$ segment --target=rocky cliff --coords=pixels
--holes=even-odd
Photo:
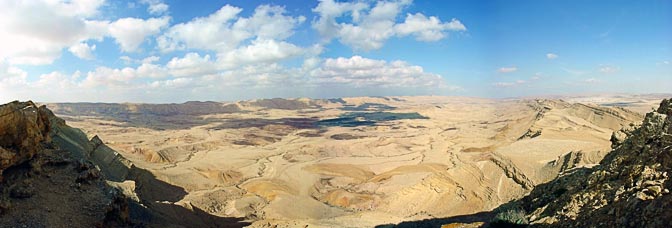
[[[657,110],[647,114],[641,126],[631,126],[613,134],[612,139],[613,150],[595,167],[570,169],[551,182],[537,186],[529,195],[519,200],[499,207],[503,214],[513,215],[512,211],[521,210],[525,213],[525,218],[509,222],[520,223],[526,219],[533,226],[568,227],[672,227],[672,197],[669,193],[672,186],[670,179],[672,172],[672,107],[671,100],[663,100]]]
[[[128,226],[133,225],[129,219],[129,208],[126,199],[118,190],[107,185],[95,165],[82,154],[74,153],[61,146],[61,132],[76,132],[66,129],[64,121],[57,118],[44,106],[39,107],[31,102],[13,102],[0,107],[0,227],[93,227]],[[88,141],[71,143],[75,144],[86,145]]]

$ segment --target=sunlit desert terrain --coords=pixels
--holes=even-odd
[[[97,136],[137,166],[148,170],[160,180],[185,190],[189,194],[174,202],[162,202],[188,208],[197,208],[215,216],[244,218],[256,226],[278,225],[283,226],[366,227],[432,218],[441,218],[490,210],[513,199],[522,197],[538,184],[550,181],[563,171],[582,166],[593,166],[610,150],[612,132],[631,124],[641,122],[644,113],[661,101],[654,95],[637,97],[579,97],[564,99],[490,99],[455,97],[363,97],[319,100],[301,99],[269,99],[226,103],[198,102],[170,105],[108,104],[51,104],[47,106],[74,127],[84,130],[89,137]]]

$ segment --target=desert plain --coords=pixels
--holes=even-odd
[[[563,172],[574,168],[596,165],[611,149],[611,138],[614,131],[642,121],[644,113],[656,106],[665,95],[621,95],[615,96],[591,96],[536,99],[494,99],[426,96],[406,97],[359,97],[328,99],[264,99],[234,102],[190,102],[179,104],[141,104],[53,103],[46,106],[73,127],[82,129],[90,138],[96,136],[136,166],[149,171],[155,178],[188,193],[181,198],[157,203],[173,205],[204,212],[217,217],[240,218],[251,223],[251,227],[366,227],[477,214],[528,194],[536,185],[550,181]],[[136,188],[134,181],[127,180],[119,186],[125,186],[131,196]]]

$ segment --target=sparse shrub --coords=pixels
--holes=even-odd
[[[490,223],[490,227],[526,227],[529,223],[528,219],[526,218],[526,214],[524,210],[520,208],[514,208],[508,209],[503,211],[499,213],[494,217]]]
[[[561,196],[563,194],[568,191],[566,188],[558,188],[560,189],[556,189],[553,193],[554,196],[557,197]]]

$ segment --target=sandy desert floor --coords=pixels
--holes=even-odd
[[[237,111],[205,114],[163,114],[163,118],[118,118],[120,113],[86,109],[73,104],[49,104],[55,113],[65,118],[71,126],[83,129],[90,137],[96,135],[139,167],[149,170],[159,179],[186,190],[189,194],[177,202],[168,202],[188,208],[196,207],[216,216],[227,217],[244,217],[258,227],[273,225],[287,226],[366,227],[432,218],[440,218],[486,211],[525,194],[535,185],[549,181],[565,170],[597,163],[610,149],[610,138],[613,131],[642,120],[642,114],[661,101],[656,97],[620,98],[575,98],[564,100],[497,100],[456,97],[429,97],[366,97],[323,100],[264,100],[232,103]],[[133,111],[133,105],[125,104],[127,109]],[[617,106],[629,106],[633,111]]]

